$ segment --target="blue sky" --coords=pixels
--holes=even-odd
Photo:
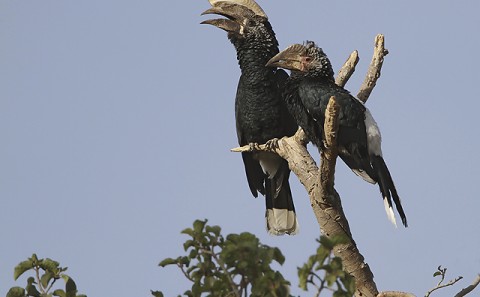
[[[196,219],[208,218],[210,223],[221,225],[225,233],[246,231],[256,234],[265,244],[280,247],[288,260],[279,270],[293,283],[292,292],[297,295],[310,296],[296,288],[296,270],[314,250],[319,230],[304,189],[293,175],[290,180],[302,231],[297,236],[271,237],[265,231],[263,198],[254,199],[249,192],[240,155],[228,151],[236,145],[234,117],[234,99],[239,73],[234,50],[223,31],[199,24],[204,18],[199,14],[210,6],[207,1],[51,1],[26,1],[0,0],[0,236],[2,243],[0,258],[0,296],[13,286],[13,267],[33,253],[58,260],[74,278],[81,292],[91,296],[149,296],[149,289],[162,290],[170,297],[185,291],[187,284],[177,269],[156,267],[161,259],[180,255],[185,237],[179,233]],[[367,104],[382,129],[384,155],[403,201],[410,227],[394,229],[385,215],[378,188],[362,181],[340,162],[337,167],[336,183],[357,244],[372,269],[379,289],[409,291],[421,296],[437,282],[431,276],[439,264],[448,267],[449,277],[464,276],[465,280],[453,289],[445,289],[435,296],[449,296],[470,282],[480,270],[480,257],[478,173],[480,143],[477,130],[480,107],[477,87],[480,83],[478,53],[480,38],[478,34],[480,3],[474,0],[460,1],[281,1],[258,1],[269,16],[282,48],[309,39],[321,45],[337,70],[354,49],[359,50],[361,61],[347,87],[353,94],[358,90],[371,57],[374,35],[384,33],[389,51],[380,79]]]

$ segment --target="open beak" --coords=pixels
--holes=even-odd
[[[226,17],[226,19],[212,19],[201,22],[201,24],[207,24],[215,26],[230,33],[234,33],[242,35],[243,31],[243,26],[245,19],[254,15],[252,11],[246,7],[235,3],[227,2],[216,2],[215,6],[203,12],[202,15],[210,14],[214,14]]]
[[[207,24],[212,25],[225,31],[240,34],[242,31],[242,27],[237,22],[227,19],[209,19],[211,20],[206,20],[201,22],[201,24]]]
[[[304,71],[305,69],[303,59],[307,51],[306,47],[300,44],[295,44],[290,46],[273,57],[267,62],[266,67],[278,67],[291,70],[298,71]]]

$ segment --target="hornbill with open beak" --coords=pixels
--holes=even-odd
[[[335,96],[336,102],[340,105],[338,138],[339,155],[342,159],[354,172],[365,180],[372,183],[378,183],[384,202],[388,218],[396,225],[392,204],[392,198],[403,224],[407,228],[407,220],[390,173],[382,156],[380,131],[370,112],[363,103],[353,96],[345,89],[335,84],[334,73],[330,61],[322,49],[316,46],[314,42],[308,41],[304,45],[296,44],[289,47],[268,61],[267,66],[279,67],[291,70],[291,75],[286,84],[283,97],[291,113],[295,118],[297,122],[304,130],[307,136],[319,149],[323,148],[325,109],[331,96]]]
[[[281,96],[283,87],[288,76],[284,70],[266,67],[266,63],[279,52],[276,37],[266,15],[259,5],[251,0],[240,0],[218,1],[210,0],[212,7],[201,14],[214,14],[224,16],[225,18],[206,20],[201,24],[210,24],[226,31],[229,39],[236,49],[238,62],[241,69],[241,74],[237,89],[235,104],[236,127],[239,145],[246,145],[256,143],[266,143],[271,139],[294,135],[298,127],[294,119],[289,113]],[[277,235],[286,234],[294,234],[299,230],[289,183],[290,170],[286,161],[273,152],[243,152],[242,156],[249,186],[254,198],[260,193],[266,197],[266,213],[267,229],[269,233]]]

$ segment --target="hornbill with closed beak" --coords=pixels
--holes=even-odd
[[[354,172],[365,180],[372,183],[378,183],[384,202],[387,215],[391,222],[396,225],[392,204],[392,199],[404,225],[407,228],[407,220],[391,175],[382,156],[380,131],[370,112],[363,103],[353,96],[345,89],[335,84],[334,73],[330,61],[322,49],[316,46],[314,42],[308,41],[303,45],[297,43],[287,48],[268,61],[267,66],[286,68],[292,71],[290,77],[287,81],[283,97],[291,113],[295,118],[297,122],[304,130],[307,136],[319,149],[323,149],[325,110],[331,96],[335,96],[336,102],[340,105],[339,120],[339,128],[337,140],[339,148],[339,155],[342,159]]]
[[[276,37],[267,16],[258,4],[251,0],[238,0],[218,1],[210,0],[212,7],[201,14],[213,14],[220,15],[226,18],[206,20],[201,24],[209,24],[227,31],[229,39],[236,49],[238,62],[241,69],[241,74],[237,89],[235,104],[236,127],[239,145],[246,145],[256,143],[266,143],[270,140],[293,135],[298,127],[294,119],[289,113],[281,96],[283,87],[288,77],[287,73],[281,69],[266,67],[266,63],[279,52]],[[294,234],[299,230],[289,183],[290,170],[287,162],[276,154],[271,152],[243,152],[242,156],[249,186],[254,198],[260,193],[266,197],[266,219],[268,232],[275,235]]]

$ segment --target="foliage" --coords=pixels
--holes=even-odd
[[[223,237],[219,226],[208,226],[206,221],[195,220],[192,228],[185,229],[181,232],[191,237],[183,244],[186,255],[175,258],[167,258],[160,262],[159,266],[164,267],[170,265],[177,265],[188,280],[192,282],[192,287],[183,294],[187,296],[236,296],[289,296],[289,282],[285,280],[281,274],[270,267],[273,262],[283,264],[285,259],[280,250],[261,244],[258,238],[249,233],[233,234]],[[312,285],[317,288],[317,297],[324,288],[333,291],[333,297],[350,297],[354,295],[354,279],[343,271],[341,259],[333,256],[332,252],[335,245],[345,243],[341,238],[329,239],[323,236],[317,241],[320,245],[316,254],[309,257],[308,262],[298,269],[301,289],[307,290],[307,285]],[[152,291],[152,295],[156,297],[164,297],[161,291]]]
[[[353,277],[348,274],[344,271],[341,259],[333,255],[333,249],[335,245],[344,243],[343,238],[336,238],[330,239],[322,235],[317,241],[320,245],[317,249],[316,254],[310,256],[307,262],[300,268],[298,268],[299,283],[299,287],[306,291],[310,285],[316,288],[317,292],[316,296],[319,296],[322,291],[326,289],[333,291],[333,297],[350,297],[354,295],[355,289],[355,283]]]
[[[38,259],[37,255],[34,254],[26,260],[19,263],[14,269],[14,279],[16,280],[27,271],[32,270],[34,273],[34,277],[28,277],[26,288],[18,287],[18,286],[10,288],[6,296],[7,297],[50,297],[54,296],[63,297],[86,297],[86,295],[81,294],[77,296],[77,288],[73,279],[64,273],[68,267],[62,268],[58,262],[48,258],[42,259]],[[53,286],[60,277],[65,283],[65,289],[59,289],[53,290]]]
[[[285,259],[280,250],[261,244],[258,238],[250,233],[230,234],[224,238],[221,234],[221,227],[206,225],[207,221],[196,220],[193,224],[193,228],[187,228],[181,232],[191,237],[183,245],[187,255],[174,258],[167,258],[160,262],[159,266],[164,267],[170,265],[177,265],[188,280],[192,282],[192,287],[183,294],[187,296],[219,296],[289,296],[289,282],[285,280],[281,274],[270,267],[273,262],[283,264]],[[154,291],[153,296],[164,296],[160,291]]]

